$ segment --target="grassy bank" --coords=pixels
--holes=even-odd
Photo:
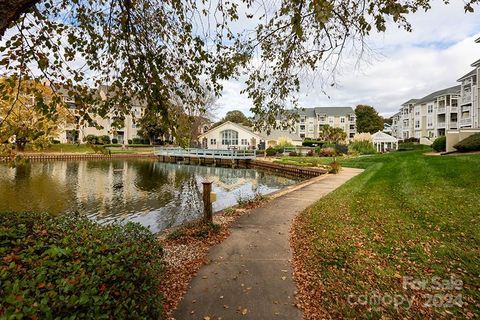
[[[389,154],[343,159],[342,164],[346,166],[365,168],[365,172],[302,213],[295,222],[292,234],[296,278],[299,284],[299,301],[309,319],[328,318],[379,318],[383,316],[390,318],[452,318],[479,318],[480,299],[480,229],[479,225],[480,195],[480,155],[468,155],[452,157],[426,157],[419,150]],[[417,286],[412,286],[412,279],[424,282]],[[437,286],[441,282],[452,285],[448,288]]]

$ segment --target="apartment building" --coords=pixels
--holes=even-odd
[[[393,117],[392,134],[398,139],[404,140],[410,138],[428,138],[432,139],[445,134],[448,129],[457,129],[458,125],[458,102],[460,98],[460,86],[457,85],[431,93],[419,99],[411,99],[402,105],[399,113],[395,114]]]
[[[480,128],[480,87],[477,82],[480,78],[480,59],[471,65],[474,69],[457,80],[461,83],[461,97],[459,105],[459,128]]]
[[[472,128],[480,128],[480,87],[478,83],[480,76],[480,59],[471,64],[472,70],[457,80],[461,84],[434,92],[420,99],[412,99],[401,105],[400,112],[396,113],[392,118],[392,135],[399,139],[418,138],[428,138],[433,139],[439,136],[446,135],[447,131]],[[480,44],[480,37],[474,41]]]
[[[296,111],[299,117],[297,122],[293,125],[292,132],[296,134],[301,138],[311,138],[313,139],[318,138],[323,126],[328,125],[343,129],[346,133],[348,138],[352,138],[356,133],[356,119],[354,110],[350,107],[317,107],[313,108],[304,108]],[[277,124],[281,123],[281,119],[277,119]]]
[[[127,144],[128,140],[138,137],[138,128],[137,123],[144,113],[145,107],[133,98],[130,114],[125,115],[124,124],[123,128],[115,128],[113,124],[115,116],[111,115],[107,115],[106,117],[101,117],[97,115],[92,116],[92,118],[95,123],[91,124],[86,123],[81,125],[78,124],[79,115],[79,111],[73,99],[68,96],[65,91],[63,98],[65,103],[68,107],[68,111],[72,117],[72,121],[68,121],[62,125],[61,125],[59,134],[57,138],[62,143],[74,143],[78,142],[83,143],[86,136],[90,135],[101,136],[105,135],[109,136],[111,140],[116,139],[119,144]],[[108,88],[105,86],[101,86],[98,93],[103,100],[108,99]]]

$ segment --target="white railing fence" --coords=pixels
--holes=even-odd
[[[169,147],[154,147],[154,154],[158,156],[166,156],[189,157],[206,158],[229,159],[256,159],[256,150],[242,150],[210,149],[189,148]]]

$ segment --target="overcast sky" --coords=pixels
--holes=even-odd
[[[480,7],[476,5],[476,12],[472,14],[464,14],[463,1],[454,0],[452,4],[444,5],[441,0],[435,2],[431,11],[412,14],[409,19],[413,27],[413,32],[409,33],[394,27],[381,34],[374,34],[368,40],[368,44],[375,53],[374,58],[356,67],[353,63],[342,65],[341,75],[337,78],[338,86],[328,89],[328,97],[318,88],[312,87],[311,81],[305,81],[299,97],[302,107],[335,106],[355,106],[360,103],[374,106],[382,115],[389,116],[398,111],[400,104],[411,98],[420,98],[434,91],[458,84],[456,80],[471,70],[470,64],[480,58],[480,45],[473,41],[480,36]],[[223,116],[227,111],[238,109],[250,115],[251,101],[239,92],[244,88],[244,82],[232,80],[225,83],[223,95],[218,101],[219,106],[218,117]]]

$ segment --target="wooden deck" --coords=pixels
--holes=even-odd
[[[154,154],[157,156],[177,157],[188,158],[220,159],[243,160],[252,160],[256,159],[256,150],[229,150],[215,149],[181,148],[176,148],[154,147]]]

